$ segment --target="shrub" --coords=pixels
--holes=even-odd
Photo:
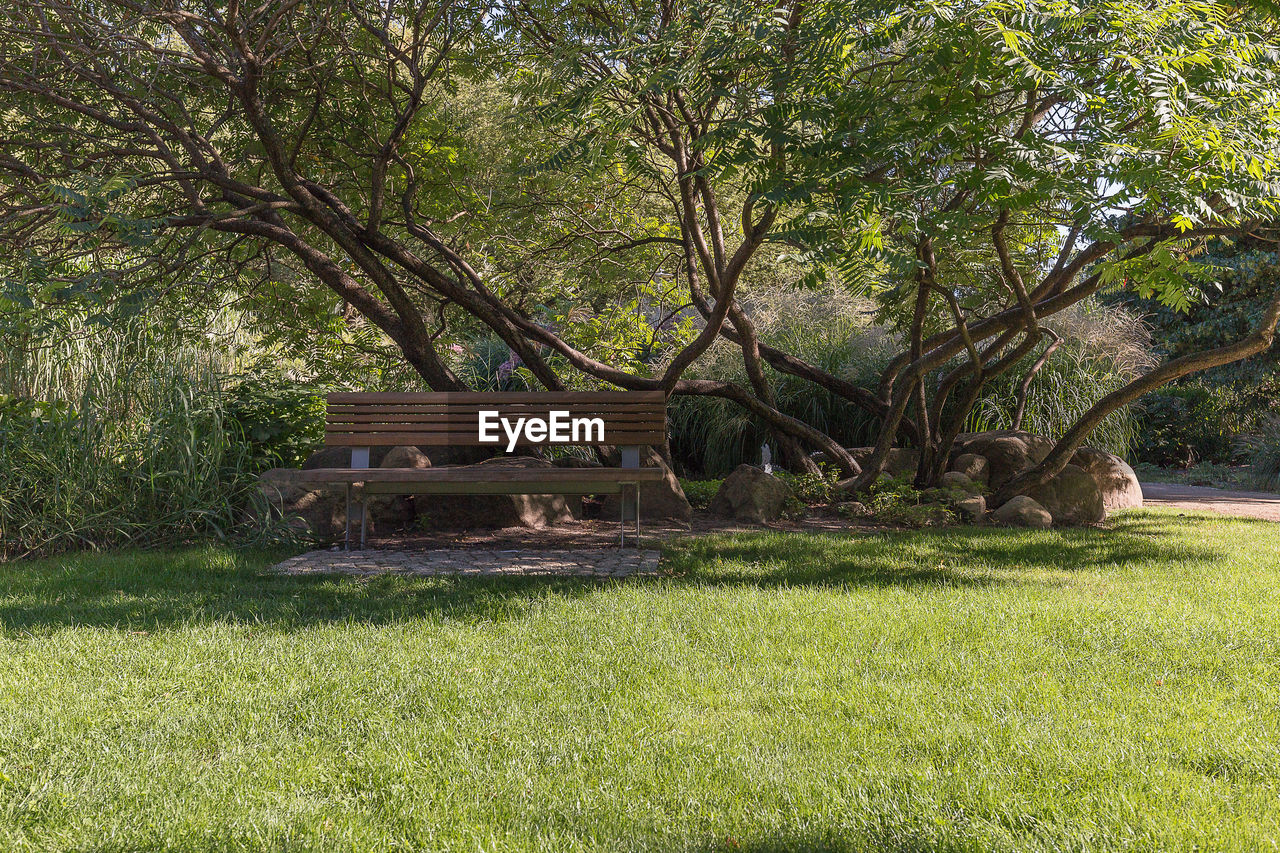
[[[838,495],[839,471],[832,466],[823,466],[820,473],[793,474],[785,471],[776,472],[776,475],[788,485],[799,502],[804,505],[827,504],[836,499]]]
[[[871,486],[866,504],[875,518],[880,521],[916,528],[951,524],[956,521],[956,515],[947,505],[930,501],[938,490],[923,492],[912,485],[910,479],[883,476]]]
[[[1139,317],[1119,307],[1087,303],[1055,317],[1046,324],[1063,340],[1030,383],[1021,429],[1056,439],[1101,398],[1155,365],[1150,352],[1150,335]],[[1019,387],[1047,343],[988,385],[966,423],[966,430],[974,432],[1009,428],[1017,407]],[[1091,434],[1087,444],[1129,458],[1138,440],[1139,427],[1132,407],[1126,407],[1108,416]]]
[[[1099,399],[1151,365],[1149,338],[1140,319],[1122,309],[1088,304],[1054,319],[1054,330],[1065,341],[1033,379],[1022,428],[1057,438]],[[839,290],[812,292],[778,288],[755,295],[752,306],[761,340],[797,355],[832,374],[868,388],[876,388],[881,373],[897,349],[891,333],[874,323],[869,305]],[[767,425],[728,400],[706,397],[674,397],[669,408],[672,455],[683,470],[721,476],[742,463],[759,464],[762,445],[773,440]],[[874,442],[880,418],[808,382],[765,367],[780,410],[821,430],[846,447],[865,446]],[[987,386],[965,426],[969,432],[1009,428],[1016,408],[1018,385],[1039,354],[1034,353]],[[738,348],[719,342],[690,370],[690,377],[725,379],[750,388]],[[1138,434],[1134,415],[1128,407],[1109,416],[1090,438],[1089,444],[1128,457]]]
[[[251,448],[251,468],[257,471],[275,467],[300,467],[309,455],[322,446],[325,426],[325,401],[323,392],[315,387],[293,381],[275,372],[242,374],[227,379],[221,397],[227,422]]]
[[[1280,417],[1273,417],[1265,426],[1264,432],[1260,435],[1247,437],[1243,442],[1250,464],[1250,477],[1252,485],[1257,488],[1270,491],[1280,491]]]
[[[875,387],[880,372],[893,354],[892,341],[883,331],[869,322],[867,306],[841,291],[809,292],[780,288],[756,294],[750,306],[757,319],[757,330],[763,341],[787,350],[828,372],[864,386]],[[672,399],[669,410],[672,457],[686,470],[707,475],[724,475],[742,463],[759,464],[762,445],[773,440],[765,423],[731,402],[720,398],[679,396]],[[865,445],[873,441],[880,421],[855,405],[808,382],[764,367],[773,389],[778,409],[823,431],[845,446]],[[719,341],[689,372],[690,377],[724,379],[750,388],[739,348]]]
[[[723,479],[699,480],[680,478],[680,484],[691,506],[697,509],[706,509],[714,498],[723,482]]]
[[[1139,432],[1136,450],[1138,460],[1162,466],[1186,468],[1202,460],[1223,463],[1232,461],[1235,456],[1233,438],[1226,428],[1227,419],[1222,397],[1216,391],[1198,384],[1188,384],[1180,386],[1168,386],[1146,396],[1140,401]]]
[[[27,393],[0,397],[0,464],[6,481],[0,492],[0,559],[72,549],[174,544],[205,539],[261,540],[287,534],[260,521],[266,517],[255,474],[264,467],[297,461],[321,422],[308,414],[315,403],[297,387],[281,396],[272,391],[269,377],[241,377],[232,383],[219,375],[225,362],[209,349],[173,341],[163,342],[130,329],[106,329],[65,341],[56,349],[13,350],[6,366],[7,381]]]

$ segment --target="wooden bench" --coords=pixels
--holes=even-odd
[[[305,482],[347,487],[346,547],[350,549],[353,490],[360,506],[360,545],[366,545],[367,513],[365,496],[373,494],[622,494],[620,546],[625,546],[626,521],[634,515],[637,544],[640,531],[639,484],[663,479],[662,469],[640,467],[640,447],[664,444],[666,431],[666,400],[663,391],[648,392],[444,393],[336,393],[328,395],[325,444],[330,447],[351,447],[351,467],[304,470]],[[369,467],[372,446],[430,446],[493,447],[505,453],[525,447],[615,445],[621,450],[621,467],[527,469],[496,466],[461,466],[418,469]]]

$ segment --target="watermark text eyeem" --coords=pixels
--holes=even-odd
[[[498,410],[479,410],[478,442],[501,444],[504,434],[507,442],[506,452],[512,452],[523,437],[527,443],[540,443],[546,441],[561,443],[604,443],[604,419],[597,417],[571,417],[569,412],[564,410],[551,410],[547,417],[533,416],[511,418],[503,417]]]

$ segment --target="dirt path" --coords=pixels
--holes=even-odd
[[[1141,483],[1146,506],[1175,508],[1195,512],[1215,512],[1227,515],[1254,518],[1280,522],[1280,494],[1222,490],[1213,488],[1165,483]]]

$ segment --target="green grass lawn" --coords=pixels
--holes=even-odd
[[[1275,849],[1280,833],[1280,524],[1138,513],[1119,517],[1111,531],[1034,532],[977,529],[842,536],[764,534],[691,540],[668,553],[671,578],[620,582],[283,578],[260,574],[278,556],[212,549],[74,557],[0,566],[0,850],[903,850]]]

